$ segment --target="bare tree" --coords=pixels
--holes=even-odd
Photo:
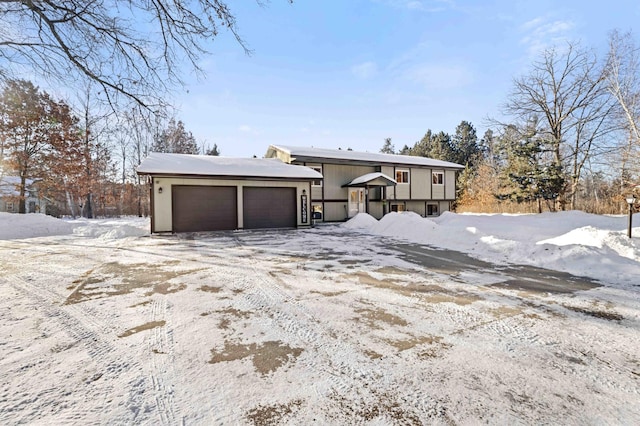
[[[621,147],[619,160],[620,164],[620,177],[621,191],[628,189],[627,187],[633,184],[632,179],[640,174],[640,47],[634,41],[631,33],[621,34],[615,31],[610,34],[609,45],[609,51],[607,63],[607,77],[608,89],[615,99],[618,107],[618,115],[627,134],[626,143]]]
[[[543,52],[541,60],[534,63],[530,73],[515,80],[513,89],[505,106],[505,112],[516,117],[522,122],[527,122],[532,116],[541,117],[543,124],[542,131],[554,160],[554,166],[566,174],[567,184],[563,193],[559,198],[560,207],[564,208],[567,198],[575,209],[575,198],[582,168],[591,154],[595,144],[611,131],[611,127],[605,121],[610,117],[611,105],[607,97],[604,69],[599,63],[594,54],[576,44],[569,43],[565,50],[551,49]]]
[[[230,32],[246,52],[251,52],[239,34],[236,20],[225,0],[60,0],[44,1],[0,0],[0,77],[11,78],[26,70],[33,70],[46,78],[54,77],[68,83],[81,76],[99,84],[108,101],[113,105],[120,96],[134,100],[137,104],[148,107],[155,104],[157,100],[172,84],[181,82],[180,64],[185,62],[199,73],[198,61],[206,51],[207,43],[215,39],[223,28]]]

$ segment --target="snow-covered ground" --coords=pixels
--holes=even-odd
[[[626,218],[566,212],[540,215],[484,215],[448,213],[430,220],[408,213],[386,215],[380,222],[363,214],[344,224],[294,231],[265,231],[149,236],[149,219],[60,220],[40,215],[0,215],[0,417],[5,424],[312,424],[474,424],[479,423],[640,424],[640,217],[635,217],[634,239],[626,238]],[[538,266],[592,278],[556,290],[521,289],[516,283],[571,279],[561,274],[504,265],[513,263]],[[484,262],[442,251],[424,250],[420,245],[463,251]],[[435,268],[419,261],[417,255],[424,255]]]
[[[594,278],[613,285],[640,284],[640,214],[636,214],[633,221],[632,240],[627,237],[628,216],[604,216],[589,214],[578,211],[564,212],[536,214],[456,214],[447,212],[437,218],[429,219],[410,212],[389,214],[379,221],[368,215],[359,215],[344,225],[373,234],[401,238],[414,242],[466,252],[480,259],[500,263],[504,262],[533,265]]]

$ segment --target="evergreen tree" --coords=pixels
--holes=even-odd
[[[500,152],[504,165],[501,175],[502,183],[500,191],[496,196],[500,199],[508,199],[518,203],[529,202],[538,202],[538,210],[541,211],[540,200],[555,201],[563,191],[566,182],[564,177],[563,170],[555,163],[553,153],[547,148],[549,144],[538,130],[537,120],[533,119],[523,129],[519,129],[514,125],[507,126],[504,134],[500,141]],[[554,202],[549,206],[554,210]]]
[[[450,161],[463,165],[465,165],[472,169],[474,169],[482,158],[482,151],[478,141],[476,131],[472,124],[466,121],[462,121],[456,128],[456,131],[450,142],[452,154]]]
[[[169,121],[167,128],[161,131],[159,135],[155,138],[154,143],[152,147],[152,151],[166,153],[193,154],[199,154],[200,152],[198,145],[192,133],[185,130],[184,123],[180,120],[176,122],[173,118]]]
[[[385,141],[383,146],[380,151],[382,153],[391,154],[395,154],[395,148],[393,144],[392,143],[392,139],[390,138],[385,138]]]
[[[205,151],[205,155],[215,156],[219,156],[220,154],[217,144],[214,144],[212,148],[207,148]]]

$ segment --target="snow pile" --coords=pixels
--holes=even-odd
[[[72,234],[85,237],[105,239],[117,239],[149,235],[149,219],[136,217],[119,219],[78,219],[72,220],[58,219],[41,214],[20,214],[0,213],[0,240],[20,239]]]
[[[636,284],[640,273],[640,227],[633,228],[634,238],[627,238],[627,216],[600,216],[577,211],[564,212],[536,214],[458,214],[447,212],[436,218],[424,218],[413,212],[391,213],[386,215],[379,221],[364,218],[362,213],[344,225],[365,232],[402,239],[421,244],[466,252],[486,261],[502,263],[528,264],[594,278],[606,283]],[[635,216],[634,223],[638,223],[640,215]]]
[[[375,218],[368,214],[364,213],[359,213],[346,223],[344,225],[345,227],[355,229],[365,229],[371,227],[378,222]]]
[[[143,236],[149,234],[149,228],[148,219],[132,218],[127,219],[93,220],[82,219],[73,221],[79,225],[74,229],[74,234],[80,236],[94,238],[98,238],[108,240]]]
[[[65,221],[42,214],[15,214],[0,212],[0,240],[20,239],[46,236],[63,235],[72,234],[74,226]]]

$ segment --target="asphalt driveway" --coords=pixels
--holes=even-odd
[[[0,345],[0,373],[6,380],[0,396],[0,416],[10,423],[292,424],[628,423],[639,417],[640,340],[637,304],[618,292],[584,278],[522,265],[494,265],[454,252],[358,233],[337,225],[306,230],[203,233],[110,240],[69,236],[0,242],[0,330],[5,339]]]

